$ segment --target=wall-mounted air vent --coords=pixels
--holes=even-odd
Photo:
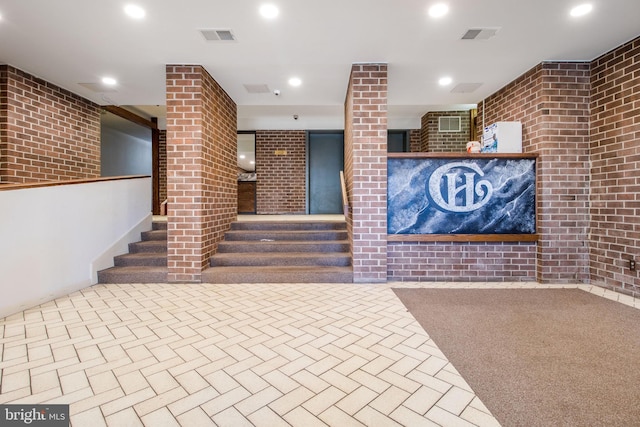
[[[461,132],[461,118],[454,116],[443,116],[439,117],[438,124],[438,132]]]
[[[469,30],[462,36],[462,40],[486,40],[491,38],[496,35],[500,28],[474,28]]]
[[[207,41],[218,41],[223,42],[236,41],[236,37],[230,29],[203,29],[199,31]]]

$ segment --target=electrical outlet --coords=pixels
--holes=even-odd
[[[629,259],[629,270],[634,271],[636,271],[636,264],[635,260],[631,259],[630,261]]]

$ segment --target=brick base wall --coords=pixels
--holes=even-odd
[[[466,243],[394,242],[388,244],[388,281],[536,281],[536,243]]]
[[[68,91],[7,65],[0,65],[0,183],[21,183],[58,180],[95,178],[100,177],[100,107],[93,103]]]
[[[304,214],[306,210],[306,131],[256,131],[257,214]]]

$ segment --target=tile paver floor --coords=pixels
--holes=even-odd
[[[306,426],[498,426],[496,420],[392,292],[393,287],[541,287],[534,283],[485,284],[481,283],[401,283],[380,285],[344,284],[177,285],[165,284],[97,285],[0,320],[0,403],[51,404],[70,404],[71,426]],[[640,306],[633,298],[590,286],[579,287],[632,306]]]

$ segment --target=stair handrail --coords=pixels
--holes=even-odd
[[[341,189],[343,205],[343,213],[345,217],[345,219],[349,217],[349,211],[350,211],[347,192],[346,184],[345,180],[344,173],[343,171],[340,171],[340,175]]]

